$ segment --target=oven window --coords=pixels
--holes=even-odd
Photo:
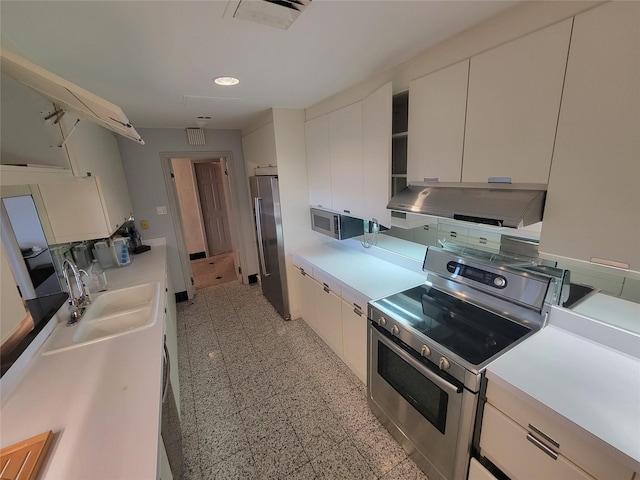
[[[378,359],[377,366],[378,374],[383,378],[409,403],[424,417],[442,433],[445,434],[445,429],[448,399],[448,394],[397,355],[382,342],[378,342]]]

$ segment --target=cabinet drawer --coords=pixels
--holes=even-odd
[[[366,315],[367,311],[367,306],[369,299],[356,290],[347,286],[343,285],[341,287],[341,297],[346,303],[350,304],[352,309],[357,307],[362,313]]]
[[[538,479],[593,480],[591,476],[559,454],[555,453],[549,449],[549,453],[544,451],[533,443],[528,432],[508,417],[489,404],[485,406],[481,432],[480,447],[481,454],[490,460],[514,480]]]
[[[341,295],[341,285],[339,281],[334,277],[323,271],[318,269],[313,269],[313,277],[321,284],[335,294],[340,297]]]
[[[485,246],[494,244],[500,245],[501,237],[501,233],[472,228],[468,228],[468,240],[470,244],[476,244],[481,246]]]
[[[307,275],[309,275],[313,277],[313,265],[309,262],[296,255],[292,255],[293,263],[299,270],[303,270]]]
[[[489,380],[487,388],[487,398],[490,403],[524,428],[534,427],[552,439],[559,445],[558,449],[562,455],[588,472],[595,477],[602,480],[609,480],[613,479],[630,480],[633,476],[633,471],[620,463],[596,445],[578,434],[579,428],[558,415],[554,416],[541,408],[536,408],[533,400],[529,403]]]
[[[470,462],[468,480],[497,480],[496,477],[474,458],[472,458]]]
[[[467,227],[455,224],[438,223],[438,237],[439,239],[456,240],[466,242],[466,238],[468,235],[469,228]]]

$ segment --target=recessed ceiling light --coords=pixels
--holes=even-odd
[[[235,85],[239,83],[238,79],[234,77],[218,77],[214,79],[214,82],[219,85],[228,86],[230,86]]]

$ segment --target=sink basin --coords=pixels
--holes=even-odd
[[[143,329],[155,324],[160,296],[158,283],[148,283],[122,289],[104,292],[96,296],[78,323],[73,326],[68,326],[63,322],[54,330],[44,347],[46,355],[93,343],[126,334]]]

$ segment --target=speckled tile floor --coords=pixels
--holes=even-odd
[[[179,373],[181,386],[183,448],[186,480],[233,479],[339,479],[424,480],[425,476],[369,411],[364,385],[302,320],[284,321],[262,295],[259,285],[247,286],[234,282],[199,290],[194,300],[178,304]]]

